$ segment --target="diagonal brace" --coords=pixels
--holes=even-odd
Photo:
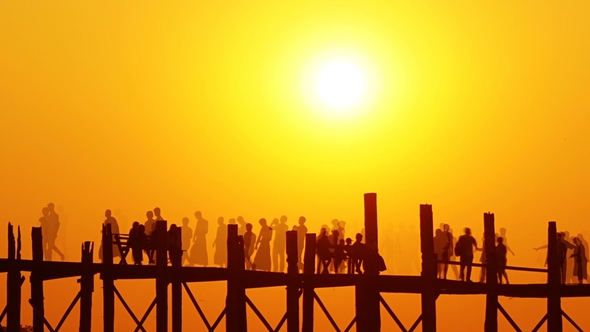
[[[219,324],[223,318],[226,314],[226,312],[227,308],[224,308],[218,317],[209,330],[209,332],[213,332]]]
[[[268,330],[270,332],[274,332],[273,328],[272,328],[268,322],[261,313],[247,296],[245,296],[245,300],[246,302],[254,312],[263,324]]]
[[[415,330],[422,321],[422,315],[420,315],[416,320],[413,325],[412,325],[408,331],[408,332],[412,332],[415,331]]]
[[[149,315],[155,306],[156,304],[156,300],[154,297],[154,299],[140,320],[141,326],[143,326]],[[134,332],[138,332],[140,329],[140,325],[139,325],[135,328]]]
[[[339,328],[334,320],[326,308],[317,294],[313,290],[313,295],[318,304],[328,319],[334,328],[336,332],[341,332]]]
[[[192,292],[188,286],[184,281],[182,284],[184,287],[190,299],[197,311],[200,317],[207,328],[209,330],[211,330],[211,326],[208,321],[201,308],[197,302]]]
[[[398,326],[402,332],[407,332],[407,330],[400,320],[386,302],[380,294],[379,296],[379,300],[383,306],[395,322]]]
[[[356,315],[349,324],[344,330],[344,332],[349,332],[355,324],[356,322]]]
[[[583,330],[566,314],[562,309],[562,314],[564,318],[574,326],[579,332],[583,332]]]
[[[538,324],[533,328],[532,332],[537,332],[547,320],[548,318],[548,314],[545,314]]]
[[[282,327],[286,321],[287,319],[287,313],[285,313],[282,318],[279,322],[277,326],[276,328],[275,326],[274,332],[279,332]],[[303,289],[300,289],[298,295],[298,299],[300,298],[303,292]]]
[[[133,312],[124,299],[119,292],[117,288],[113,285],[113,290],[115,294],[123,305],[131,317],[137,325],[138,328],[144,332],[148,332],[143,328],[142,324],[137,318]]]
[[[501,305],[498,301],[497,303],[497,307],[498,309],[507,320],[514,329],[514,330],[518,332],[522,332],[522,331],[516,323],[507,312]]]

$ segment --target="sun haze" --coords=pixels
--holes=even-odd
[[[200,210],[211,223],[207,246],[213,244],[215,219],[242,216],[257,227],[257,219],[287,215],[289,228],[303,215],[311,233],[335,218],[347,221],[347,236],[361,231],[363,218],[362,193],[375,191],[379,196],[379,236],[408,232],[407,250],[400,251],[394,240],[381,242],[389,273],[419,274],[419,268],[403,264],[405,258],[420,261],[418,236],[410,230],[417,228],[419,203],[432,203],[436,223],[448,222],[457,234],[468,225],[481,242],[483,212],[495,212],[497,227],[507,228],[515,255],[509,258],[510,265],[543,267],[545,257],[531,249],[546,244],[547,220],[558,220],[558,228],[590,236],[585,208],[590,196],[590,93],[590,1],[523,0],[519,1],[428,0],[302,1],[142,1],[136,0],[36,1],[0,0],[0,216],[0,257],[6,257],[6,220],[22,226],[24,257],[30,257],[30,226],[39,226],[42,209],[49,201],[64,209],[59,244],[69,260],[79,261],[82,241],[99,241],[105,209],[112,209],[124,231],[136,220],[144,222],[146,211],[158,205],[166,219],[179,225],[184,216],[195,226],[194,212]],[[479,331],[485,303],[482,297],[440,297],[440,331]],[[52,280],[56,287],[47,287],[46,311],[51,322],[57,322],[80,287]],[[534,319],[526,309],[546,307],[545,301],[514,299],[502,303],[515,319],[531,329],[543,315],[539,308]],[[332,294],[324,299],[327,307],[343,310],[334,317],[342,325],[350,321],[355,302]],[[416,319],[420,300],[395,296],[396,313],[407,325]],[[590,326],[590,316],[584,313],[587,304],[564,298],[567,313],[582,326]],[[130,294],[133,310],[144,310],[153,299],[153,283],[145,282],[143,291]],[[206,314],[215,315],[222,311],[224,286],[217,292],[203,285],[196,297],[220,305]],[[276,315],[276,323],[283,317],[271,295],[258,308]],[[117,311],[121,332],[136,327],[124,312]],[[94,305],[94,330],[101,331],[101,304]],[[543,282],[543,277],[524,274],[511,282]],[[455,304],[474,309],[458,323]],[[23,301],[23,322],[32,318],[30,307]],[[0,299],[5,299],[4,274],[0,274]],[[394,330],[394,322],[383,317],[384,330]],[[318,331],[331,328],[327,320],[319,321]],[[69,318],[63,330],[77,330]],[[23,299],[28,299],[28,279],[23,287]],[[93,298],[102,297],[98,280]],[[121,293],[130,293],[133,288],[121,285]],[[59,296],[71,290],[72,298]]]

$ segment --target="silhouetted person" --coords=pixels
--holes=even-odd
[[[328,237],[328,239],[330,243],[330,249],[331,257],[334,258],[336,246],[338,245],[339,239],[339,231],[335,229],[334,229]],[[335,271],[335,264],[333,263],[330,267],[330,271],[333,272]]]
[[[167,237],[167,241],[169,258],[170,262],[180,261],[182,265],[182,237],[180,228],[175,224],[171,224],[168,231]]]
[[[112,236],[111,241],[110,241],[113,248],[113,257],[119,257],[120,255],[118,247],[114,242],[114,234],[120,234],[119,229],[119,227],[117,221],[112,215],[112,214],[111,210],[107,209],[105,212],[105,216],[106,218],[103,224],[103,225],[107,225],[110,224],[111,226],[111,232]],[[101,243],[100,258],[101,259],[103,259],[103,253],[102,246],[106,244]]]
[[[43,216],[38,220],[41,224],[42,230],[42,242],[45,259],[47,261],[51,261],[53,251],[55,251],[60,257],[62,261],[66,258],[61,251],[57,247],[55,243],[60,226],[59,217],[55,211],[53,203],[49,203],[47,207],[43,208],[42,211]]]
[[[506,234],[507,230],[504,228],[500,228],[499,233],[498,235],[497,233],[497,237],[502,237],[503,239],[503,244],[506,246],[507,252],[511,253],[514,257],[515,254],[511,249],[508,243],[508,238],[507,240]]]
[[[573,237],[573,241],[575,245],[574,251],[571,257],[574,258],[574,274],[577,278],[580,285],[583,284],[583,280],[587,280],[587,264],[588,260],[587,260],[585,248],[581,240],[577,237]]]
[[[63,205],[56,205],[55,208],[56,213],[59,217],[59,232],[60,236],[56,238],[55,247],[62,247],[64,256],[63,260],[67,259],[68,255],[68,245],[67,247],[68,239],[68,229],[69,219],[67,214],[65,213]]]
[[[192,264],[207,266],[208,265],[207,242],[206,237],[208,233],[208,221],[202,217],[202,213],[200,211],[196,211],[194,215],[197,220],[193,241],[194,242],[189,257]]]
[[[132,246],[132,254],[134,258],[134,262],[138,262],[135,260],[137,257],[139,264],[135,264],[137,265],[142,265],[143,259],[143,252],[149,253],[148,252],[147,250],[148,246],[148,238],[145,232],[145,225],[141,224],[138,226],[137,235],[137,239],[138,243],[136,245],[134,249]],[[139,253],[136,253],[137,249],[139,249]]]
[[[457,241],[458,240],[456,236],[454,236],[452,228],[449,228],[449,232],[452,239],[452,245],[450,250],[450,260],[451,262],[455,262],[457,257],[454,252],[453,248],[454,248]],[[460,279],[459,278],[459,273],[457,265],[451,263],[450,267],[454,274],[456,280]]]
[[[364,258],[366,250],[365,244],[363,242],[363,236],[360,232],[356,234],[356,239],[353,245],[352,244],[353,260],[353,271],[354,271],[358,274],[362,274],[361,268]]]
[[[267,225],[267,220],[263,218],[259,220],[261,228],[255,247],[256,253],[254,261],[255,269],[265,271],[271,271],[270,242],[272,239],[272,228]]]
[[[384,262],[383,258],[379,255],[377,247],[374,243],[370,243],[366,245],[366,250],[364,256],[363,264],[364,274],[371,275],[379,275],[381,272],[386,270],[385,262]]]
[[[304,270],[303,269],[303,253],[305,242],[305,238],[308,230],[306,226],[305,227],[306,218],[302,216],[301,216],[298,221],[298,225],[296,229],[298,241],[297,240],[298,260],[298,266],[300,271]]]
[[[132,257],[135,265],[141,265],[142,259],[142,249],[140,244],[139,233],[139,222],[135,221],[132,225],[132,227],[129,232],[129,236],[127,244],[129,249],[131,250]]]
[[[189,251],[190,247],[192,238],[193,238],[193,231],[189,226],[189,218],[185,217],[182,220],[182,225],[181,229],[182,237],[182,248],[183,252],[182,257],[182,263],[180,264],[184,265],[185,261],[189,262],[190,264]]]
[[[497,240],[496,250],[497,268],[498,280],[501,285],[503,278],[506,280],[506,284],[510,284],[508,278],[506,271],[507,261],[507,246],[503,242],[505,240],[501,237],[497,237],[496,242]]]
[[[344,239],[340,239],[337,245],[335,245],[334,252],[333,256],[334,256],[333,260],[334,268],[335,273],[339,273],[341,271],[340,267],[341,267],[346,258],[345,247],[345,241]]]
[[[326,233],[326,228],[322,228],[318,237],[316,241],[316,251],[318,259],[317,269],[316,274],[328,274],[328,267],[331,260],[331,255],[330,248],[331,244]]]
[[[278,272],[284,272],[285,263],[286,241],[286,233],[288,230],[288,226],[286,225],[287,217],[283,215],[280,219],[273,220],[273,224],[271,226],[274,232],[273,251],[273,271]]]
[[[448,263],[453,255],[453,237],[450,231],[450,227],[447,223],[443,225],[442,237],[444,238],[445,242],[443,249],[442,255],[442,259],[445,263],[443,265],[443,278],[447,280],[447,276],[449,264]]]
[[[568,259],[567,252],[568,248],[574,248],[575,246],[564,239],[566,235],[564,232],[557,232],[557,242],[556,244],[557,248],[558,264],[559,262],[561,280],[562,284],[565,284],[567,280],[567,257]],[[548,248],[548,245],[544,245],[533,249],[536,251]],[[547,265],[547,257],[544,264]]]
[[[144,224],[145,226],[146,233],[149,237],[150,236],[152,231],[154,228],[156,221],[154,218],[154,214],[152,210],[146,212],[146,217],[147,219]]]
[[[242,216],[238,216],[237,218],[237,222],[239,226],[238,231],[238,235],[244,235],[246,231],[246,222]]]
[[[446,243],[446,239],[443,234],[443,232],[440,228],[435,230],[435,235],[433,240],[434,244],[434,251],[437,260],[442,261],[443,259],[443,253]],[[442,263],[437,263],[437,278],[438,278],[442,279],[443,277],[444,265],[446,264]]]
[[[350,274],[354,274],[354,266],[355,268],[354,261],[354,253],[352,245],[352,239],[350,238],[346,238],[344,247],[344,251],[346,255],[347,263],[347,273]]]
[[[246,269],[251,270],[255,270],[255,266],[253,264],[251,257],[254,252],[254,249],[256,241],[256,235],[252,231],[252,224],[248,223],[245,226],[246,230],[243,236],[244,250]]]
[[[225,225],[223,217],[218,217],[218,225],[217,230],[216,237],[212,245],[215,249],[214,256],[214,263],[224,268],[227,264],[227,225]]]
[[[481,252],[481,249],[477,247],[477,243],[475,239],[471,234],[470,228],[465,228],[465,234],[459,237],[455,247],[455,254],[460,257],[460,280],[463,281],[471,282],[471,275],[474,249]],[[465,268],[467,272],[465,276]]]
[[[153,213],[154,211],[155,218],[157,221],[162,220],[164,220],[162,216],[161,215],[161,209],[159,207],[155,207],[157,208],[154,208]]]

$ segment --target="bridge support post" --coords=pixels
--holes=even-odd
[[[182,228],[178,227],[175,236],[177,240],[176,241],[175,246],[170,246],[170,252],[169,254],[173,270],[171,285],[172,305],[172,332],[182,332],[182,284],[179,278],[181,272],[180,270],[182,266]]]
[[[112,237],[111,224],[110,223],[103,225],[102,232],[102,269],[101,278],[103,282],[103,330],[106,332],[114,332],[114,318],[115,314],[114,307],[115,296],[114,291],[113,266],[113,242]]]
[[[562,315],[560,294],[561,284],[561,276],[560,265],[557,248],[557,235],[556,222],[551,220],[548,225],[548,291],[549,289],[547,304],[547,321],[548,331],[557,332],[562,332]]]
[[[168,257],[167,220],[158,220],[156,223],[155,235],[156,239],[156,265],[157,269],[156,276],[156,332],[168,332],[168,280],[167,271]]]
[[[287,332],[299,332],[299,286],[298,273],[299,275],[298,264],[297,231],[286,231],[286,238],[287,260],[288,285],[287,283]]]
[[[82,248],[82,265],[83,267],[80,282],[81,287],[80,310],[80,315],[79,332],[91,332],[92,302],[92,296],[94,289],[94,275],[92,267],[93,263],[93,243],[88,241],[83,243]]]
[[[31,273],[30,279],[31,285],[31,303],[33,307],[33,332],[44,332],[44,326],[43,318],[44,314],[44,304],[42,268],[41,265],[43,261],[42,227],[33,227],[31,232],[32,242],[32,258],[35,264],[35,266]]]
[[[495,244],[495,223],[494,214],[490,213],[484,213],[484,238],[485,262],[482,262],[487,265],[486,270],[486,283],[488,287],[486,298],[486,313],[484,327],[485,332],[498,332],[498,304],[497,285],[498,281],[496,249]]]
[[[314,288],[311,280],[315,272],[316,242],[316,234],[305,234],[304,268],[303,302],[303,313],[302,332],[313,332],[314,328]]]
[[[20,332],[20,318],[21,296],[21,286],[20,259],[21,242],[20,235],[20,227],[18,231],[18,238],[16,244],[13,229],[13,225],[9,223],[8,226],[8,254],[9,266],[7,274],[7,332]]]
[[[356,323],[357,331],[369,332],[380,331],[381,324],[380,315],[380,295],[379,290],[372,281],[371,275],[362,275],[358,283],[355,287],[356,309]],[[366,193],[364,196],[364,204],[365,246],[372,247],[378,250],[378,231],[377,208],[377,197],[376,193]]]
[[[436,256],[434,252],[434,226],[432,205],[424,204],[420,206],[420,234],[422,261],[422,271],[421,275],[422,287],[421,299],[422,319],[422,330],[426,332],[436,332],[436,271],[437,265],[436,260]]]
[[[245,262],[243,236],[238,236],[238,225],[232,224],[227,225],[227,247],[228,259],[227,263],[228,273],[227,287],[226,308],[226,332],[243,332],[247,331],[246,307],[246,297],[244,283],[244,278]]]

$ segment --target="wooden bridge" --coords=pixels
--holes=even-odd
[[[35,332],[47,331],[58,332],[75,306],[80,305],[79,332],[91,332],[94,274],[99,274],[102,281],[103,301],[103,331],[115,332],[115,298],[119,300],[136,325],[135,331],[146,331],[144,324],[152,311],[156,309],[156,332],[166,332],[170,317],[172,332],[183,332],[182,293],[184,289],[208,331],[215,331],[221,321],[225,319],[226,331],[237,332],[248,331],[246,310],[249,306],[269,332],[280,331],[286,323],[286,331],[314,331],[314,304],[317,303],[336,331],[381,331],[380,309],[382,305],[401,331],[414,331],[421,323],[422,331],[437,331],[436,302],[439,294],[481,294],[486,296],[484,332],[498,332],[498,313],[502,314],[516,331],[522,331],[498,301],[498,296],[547,299],[547,312],[532,331],[537,331],[546,323],[548,332],[562,332],[563,317],[579,331],[583,331],[561,308],[561,297],[590,297],[590,285],[568,286],[561,284],[557,249],[556,222],[548,222],[548,270],[509,266],[505,269],[543,273],[548,275],[547,284],[498,284],[495,262],[495,237],[494,214],[484,213],[484,234],[488,265],[472,264],[486,267],[487,283],[471,283],[437,279],[433,237],[434,229],[432,205],[420,205],[422,271],[420,276],[370,275],[358,274],[315,274],[316,258],[316,234],[306,234],[303,274],[298,271],[297,231],[287,231],[287,273],[280,273],[245,270],[244,245],[236,225],[228,225],[228,268],[182,267],[180,255],[171,255],[171,265],[168,266],[167,221],[156,221],[156,265],[140,266],[113,263],[111,225],[103,226],[103,263],[93,263],[93,242],[82,243],[82,262],[55,262],[43,261],[41,228],[32,227],[32,260],[21,259],[21,228],[15,238],[12,224],[8,226],[8,258],[0,260],[0,273],[7,273],[7,305],[0,315],[0,325],[6,317],[7,332],[18,332],[21,321],[21,289],[25,280],[21,272],[30,272],[31,298],[28,302],[33,313],[33,328]],[[79,277],[80,290],[57,324],[53,327],[45,316],[43,287],[45,281],[68,277]],[[355,286],[355,316],[345,328],[340,329],[314,290],[319,288]],[[286,312],[276,326],[271,325],[247,296],[246,289],[269,287],[286,286]],[[227,280],[226,306],[214,321],[208,321],[187,283]],[[142,317],[135,315],[115,285],[115,281],[125,279],[155,279],[156,296]],[[410,327],[405,327],[383,298],[380,293],[404,293],[421,294],[421,312]],[[366,243],[378,243],[376,193],[364,194]],[[171,309],[167,307],[171,295]]]

